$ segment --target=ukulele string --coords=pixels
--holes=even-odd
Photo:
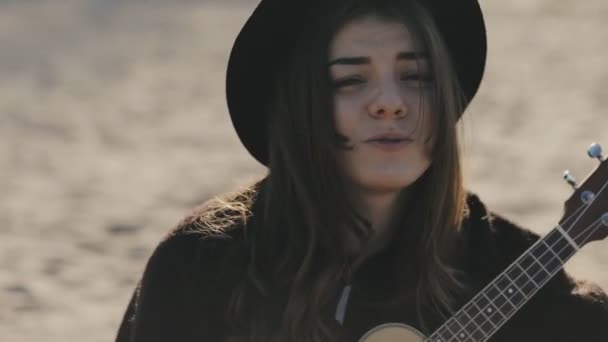
[[[599,228],[603,226],[602,219],[601,217],[598,219],[593,223],[584,229],[575,237],[572,239],[579,239],[581,236],[586,235],[583,241],[584,241],[592,236]]]
[[[566,232],[569,232],[573,225],[571,221],[575,220],[580,217],[581,213],[579,213],[587,208],[587,204],[582,204],[584,205],[579,206],[568,218],[564,220],[562,226]]]
[[[565,220],[565,224],[575,218],[574,222],[565,230],[569,232],[572,228],[580,219],[594,202],[597,197],[602,193],[608,184],[608,180],[604,184],[596,196],[588,203],[579,207],[570,217]],[[494,331],[497,331],[508,319],[513,314],[522,306],[527,302],[527,300],[522,302],[520,305],[514,305],[508,297],[501,290],[501,294],[507,299],[503,305],[497,306],[494,300],[489,301],[493,306],[501,309],[508,303],[513,307],[512,312],[503,317],[503,322],[496,326]],[[585,228],[577,235],[572,238],[577,239],[586,233],[587,237],[590,236],[602,226],[602,219],[601,217]],[[528,298],[532,296],[562,268],[564,262],[560,262],[561,266],[552,272],[547,272],[549,276]],[[546,245],[551,249],[546,251],[540,256],[541,258],[550,251],[553,251],[557,244],[561,242],[561,239],[558,240],[550,246]],[[488,321],[491,319],[481,310],[478,314],[471,318],[473,320],[481,315]],[[485,337],[481,340],[483,341],[487,340],[490,336],[486,335],[484,331],[476,324],[475,331],[479,330]],[[470,338],[471,334],[463,327],[460,328],[455,335],[465,332]],[[557,256],[570,244],[567,244],[555,253],[557,258],[562,259]],[[543,271],[548,271],[543,267],[535,274],[528,278],[533,278]],[[576,253],[575,249],[564,259],[566,260]],[[523,274],[510,282],[514,283],[525,274]],[[440,331],[442,327],[447,325],[451,319],[442,326],[436,332]],[[450,333],[452,329],[447,328]],[[556,230],[552,233],[558,233]],[[431,341],[430,337],[427,341]]]
[[[566,233],[570,233],[570,232],[574,226],[580,219],[585,213],[588,209],[602,193],[608,185],[608,181],[606,181],[600,189],[600,190],[589,202],[581,206],[569,217],[564,221],[564,225],[576,217],[575,221],[566,228],[565,229]],[[585,239],[593,235],[596,231],[602,227],[602,219],[601,217],[580,231],[576,236],[572,236],[572,240],[577,240],[583,236],[583,234],[586,234]],[[556,245],[562,241],[559,239],[549,247],[553,250]],[[567,259],[570,258],[577,251],[575,250],[565,258]],[[561,250],[556,253],[559,254],[568,246],[567,245],[559,249]],[[545,255],[546,251],[541,257]],[[582,213],[578,213],[582,210]]]
[[[592,199],[587,203],[585,204],[585,208],[583,211],[567,230],[565,231],[569,232],[570,229],[577,224],[581,217],[583,217],[585,213],[593,204],[596,200],[602,193],[608,185],[608,181],[606,181],[600,189],[598,193],[594,195]]]
[[[496,305],[495,300],[489,301],[492,305],[500,309],[502,314],[502,309],[509,303],[513,308],[510,313],[503,315],[503,321],[495,326],[494,332],[507,322],[509,318],[517,312],[519,308],[523,306],[528,301],[526,300],[522,301],[519,305],[515,305],[504,292],[505,291],[500,291],[503,296],[507,299],[504,304],[500,306]],[[549,275],[544,281],[543,284],[538,287],[528,296],[524,295],[524,297],[530,298],[545,284],[556,274],[561,270],[564,264],[563,260],[557,256],[567,247],[571,245],[565,243],[565,246],[555,253],[555,257],[560,261],[561,266],[552,272],[548,272],[548,270],[544,269]],[[600,218],[590,225],[583,230],[585,231],[589,230],[594,226],[596,227],[591,231],[591,235],[592,234],[603,225]],[[576,249],[572,249],[572,251],[563,259],[566,260],[576,253]],[[528,278],[533,278],[542,272],[543,272],[543,267],[537,272],[531,276],[528,275]],[[481,331],[485,336],[481,342],[485,341],[492,336],[487,336],[479,327],[475,329]],[[527,273],[523,272],[519,277],[512,281],[513,284]],[[550,246],[551,250],[562,240],[558,240],[558,241]],[[550,252],[548,250],[539,257],[541,257]],[[484,314],[484,318],[489,320],[491,319]],[[478,316],[484,312],[481,312],[472,319],[474,319]],[[583,234],[584,232],[575,237],[577,238]],[[464,331],[465,328],[463,328],[459,331]],[[555,231],[553,232],[556,234],[559,232]],[[470,334],[466,333],[470,336]]]
[[[501,310],[509,303],[513,308],[510,313],[503,315],[503,321],[496,326],[495,327],[494,332],[498,330],[520,307],[524,305],[528,300],[524,301],[518,305],[514,305],[504,291],[500,291],[503,296],[508,300],[501,306],[496,305],[495,301],[491,299],[490,303]],[[542,272],[548,273],[549,277],[532,293],[526,297],[530,298],[532,296],[558,272],[562,269],[564,263],[559,256],[570,244],[566,244],[554,255],[560,262],[561,266],[552,272],[546,272],[549,270],[542,268],[533,275],[528,277],[532,279],[533,278]],[[574,236],[573,239],[577,239],[586,233],[588,238],[603,225],[601,216],[600,217],[581,231],[578,235]],[[567,230],[568,232],[585,212],[606,187],[608,180],[595,197],[589,203],[578,208],[566,221],[570,220],[577,215],[577,212],[584,208],[583,212],[579,215],[575,221]],[[564,237],[563,236],[550,246],[547,244],[550,249],[544,252],[540,257],[541,258],[547,253],[554,250],[557,244],[563,241]],[[576,253],[576,249],[574,249],[563,259],[566,260]],[[481,341],[485,341],[492,335],[488,336],[478,327],[474,330],[480,330],[485,336]],[[474,319],[481,314],[488,320],[490,320],[490,318],[482,312],[471,319]],[[522,273],[522,274],[511,282],[514,284],[525,274]],[[470,333],[463,328],[457,333],[466,332],[470,337]],[[559,231],[554,231],[550,234],[557,234]],[[536,243],[539,243],[543,240],[540,240]],[[532,245],[531,249],[535,247]]]

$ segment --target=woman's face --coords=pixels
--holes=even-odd
[[[339,163],[354,186],[366,191],[397,191],[412,184],[427,170],[431,163],[430,155],[431,147],[427,142],[430,133],[431,115],[429,111],[430,74],[428,62],[425,58],[416,59],[414,52],[423,53],[415,44],[409,31],[403,24],[370,16],[350,22],[337,32],[330,45],[329,69],[334,91],[334,117],[338,133],[349,139],[347,143],[348,149],[339,149]]]

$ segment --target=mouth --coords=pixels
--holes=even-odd
[[[366,141],[366,143],[374,147],[386,152],[392,152],[400,150],[410,144],[413,140],[409,138],[390,138],[383,137],[379,138],[373,138]]]
[[[394,144],[413,141],[412,139],[404,135],[397,133],[384,133],[386,134],[377,135],[365,140],[365,142],[370,143],[371,143]]]
[[[372,143],[391,144],[401,143],[406,142],[411,142],[412,140],[413,139],[405,138],[379,138],[375,139],[370,139],[365,142]]]

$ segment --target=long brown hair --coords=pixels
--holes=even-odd
[[[411,198],[398,221],[399,239],[411,241],[415,237],[414,249],[404,249],[400,256],[403,265],[415,259],[417,266],[412,269],[417,280],[413,288],[420,315],[426,307],[442,313],[449,313],[463,287],[456,270],[449,260],[454,251],[449,247],[458,233],[465,211],[465,193],[463,189],[456,125],[458,115],[464,108],[463,96],[451,63],[448,51],[431,17],[423,6],[412,0],[343,0],[329,2],[319,15],[319,22],[297,44],[276,75],[275,96],[269,107],[270,157],[269,174],[259,183],[222,204],[243,219],[246,227],[250,258],[242,284],[234,284],[233,296],[227,311],[227,319],[246,341],[270,341],[274,335],[278,340],[317,342],[335,340],[331,303],[349,276],[352,262],[372,233],[368,223],[355,212],[347,200],[345,174],[337,164],[332,92],[327,67],[328,49],[333,33],[349,21],[369,15],[404,23],[427,51],[435,81],[429,90],[433,115],[432,164],[422,177],[411,186]],[[243,207],[242,201],[255,204]]]

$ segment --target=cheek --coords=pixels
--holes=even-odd
[[[417,96],[413,96],[405,101],[409,104],[408,108],[408,112],[410,116],[407,126],[412,129],[416,129],[414,136],[417,139],[425,140],[430,137],[433,127],[434,112],[432,108],[432,101],[428,98],[430,97],[420,94]]]
[[[352,132],[352,127],[355,126],[354,121],[355,117],[352,112],[353,108],[352,104],[347,101],[338,99],[334,101],[334,118],[336,127],[340,133],[347,135]]]
[[[359,97],[344,95],[339,95],[334,98],[334,118],[336,126],[339,132],[352,138],[363,125],[364,124],[363,120],[365,111],[364,101],[365,100]]]

